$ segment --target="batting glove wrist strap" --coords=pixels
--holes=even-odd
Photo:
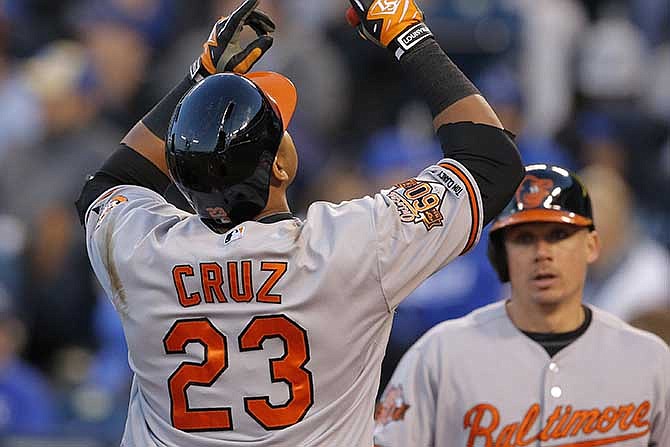
[[[269,50],[273,42],[272,34],[275,30],[275,25],[269,16],[255,9],[260,0],[245,0],[230,16],[221,18],[215,23],[208,39],[203,45],[203,51],[191,66],[189,76],[194,82],[198,82],[208,76],[222,72],[247,73],[258,60]],[[242,49],[240,42],[240,35],[246,25],[255,31],[257,38]]]
[[[419,23],[408,28],[390,42],[388,48],[399,62],[403,56],[412,49],[419,48],[419,44],[433,38],[433,34],[424,23]]]

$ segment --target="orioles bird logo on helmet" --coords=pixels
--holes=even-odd
[[[550,178],[539,178],[532,175],[527,175],[522,182],[516,193],[516,199],[519,204],[522,204],[524,209],[538,208],[542,203],[551,193],[555,183]]]

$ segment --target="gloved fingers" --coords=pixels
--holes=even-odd
[[[203,52],[200,58],[202,66],[208,73],[212,74],[216,72],[216,62],[217,62],[222,50],[219,45],[219,36],[220,32],[225,26],[225,24],[228,19],[227,17],[221,17],[214,25],[208,39],[203,44]]]
[[[270,34],[274,32],[276,28],[276,26],[272,19],[266,14],[259,10],[254,10],[248,17],[245,22],[245,24],[250,26],[257,34],[259,36]]]
[[[350,0],[352,7],[358,15],[361,20],[365,17],[366,12],[370,7],[370,1],[362,0]]]
[[[226,65],[225,71],[231,71],[240,74],[244,74],[250,71],[253,66],[271,47],[273,43],[273,36],[264,35],[259,37],[248,45],[245,49],[233,56]]]
[[[246,21],[253,12],[260,0],[245,0],[229,17],[220,19],[217,23],[217,28],[221,24],[223,25],[218,29],[216,39],[220,47],[224,47],[241,33]]]
[[[273,39],[269,36],[275,29],[275,24],[268,15],[255,9],[261,0],[245,0],[230,16],[220,18],[215,24],[207,42],[203,46],[205,51],[200,59],[202,67],[207,73],[212,74],[223,71],[233,71],[237,73],[246,73],[272,45]],[[245,26],[252,27],[258,38],[242,49],[240,43],[240,36]]]
[[[245,21],[249,16],[256,8],[261,0],[246,0],[231,14],[229,18],[229,22],[233,27],[235,29],[245,22]]]
[[[349,7],[346,12],[346,18],[349,25],[353,27],[357,27],[361,24],[361,20],[358,14],[354,8],[353,7]]]

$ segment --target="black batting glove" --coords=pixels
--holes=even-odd
[[[223,17],[216,22],[208,39],[203,45],[203,52],[193,63],[190,70],[190,77],[194,82],[198,82],[205,78],[218,72],[234,72],[240,74],[246,74],[258,60],[269,50],[273,42],[272,34],[275,30],[275,25],[269,16],[255,9],[260,0],[246,0],[229,17]],[[240,34],[245,26],[249,26],[256,32],[257,38],[243,49],[240,44]]]
[[[413,0],[349,0],[352,6],[347,12],[347,19],[352,26],[357,27],[359,33],[363,38],[391,51],[398,60],[408,51],[426,39],[433,38],[433,34],[424,23],[424,16]]]

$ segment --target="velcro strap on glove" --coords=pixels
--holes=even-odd
[[[397,60],[400,60],[406,52],[416,47],[420,43],[429,38],[434,38],[433,34],[425,23],[421,22],[409,27],[392,40],[389,44],[388,48],[394,55]]]

